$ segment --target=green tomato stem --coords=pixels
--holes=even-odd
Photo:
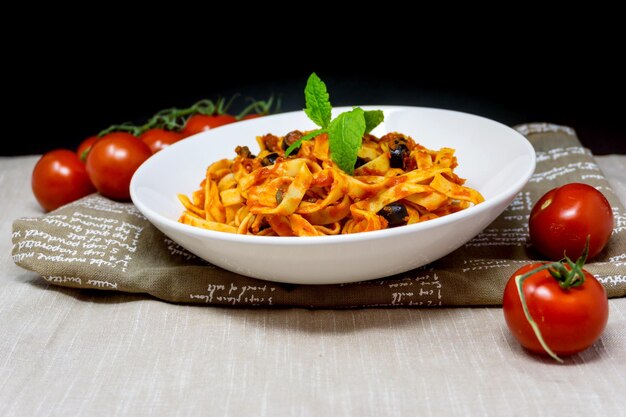
[[[550,356],[558,362],[563,363],[564,361],[558,357],[556,353],[552,351],[543,338],[542,334],[537,324],[530,313],[523,291],[522,285],[524,280],[542,270],[548,269],[553,267],[553,264],[547,264],[525,274],[516,276],[515,279],[516,286],[522,305],[523,311],[527,320],[536,336],[541,346],[548,354]]]
[[[216,105],[217,114],[220,115],[225,114],[228,110],[228,109],[232,104],[235,99],[239,94],[234,94],[227,102],[224,98],[220,97],[217,101],[217,107]]]
[[[216,114],[221,115],[228,111],[229,107],[238,95],[236,95],[227,101],[223,98],[219,98],[216,103],[209,99],[204,99],[197,102],[187,108],[179,109],[175,107],[161,110],[154,115],[144,125],[136,125],[130,122],[126,122],[118,125],[113,125],[99,132],[98,136],[101,137],[108,133],[115,131],[125,131],[138,136],[150,129],[155,128],[164,128],[168,130],[179,130],[184,128],[189,117],[195,114],[210,115]],[[274,98],[272,96],[267,102],[259,101],[253,101],[249,108],[248,112],[253,109],[261,109],[268,114]],[[275,110],[278,111],[278,104]]]
[[[272,94],[267,101],[255,101],[254,99],[248,98],[248,100],[252,103],[242,110],[236,117],[237,120],[240,120],[247,115],[253,113],[261,115],[266,115],[270,113],[272,106],[274,102],[274,97]],[[280,103],[280,98],[277,98],[274,113],[277,113],[279,110],[281,102]]]

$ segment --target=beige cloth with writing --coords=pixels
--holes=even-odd
[[[537,168],[529,183],[501,216],[471,241],[451,254],[425,267],[387,278],[350,284],[317,286],[284,284],[252,279],[213,266],[191,254],[164,235],[149,223],[131,203],[117,203],[97,195],[89,196],[41,217],[16,219],[13,226],[13,259],[19,266],[37,272],[50,283],[68,287],[97,289],[149,294],[160,299],[172,302],[236,306],[294,306],[312,308],[348,308],[352,307],[500,305],[504,285],[512,273],[531,259],[540,259],[528,244],[527,218],[534,202],[547,191],[557,186],[572,182],[583,182],[593,185],[608,198],[614,210],[615,230],[607,248],[585,267],[605,285],[609,297],[626,296],[626,212],[614,194],[591,154],[583,148],[570,128],[545,124],[519,125],[518,130],[530,140],[537,152]]]

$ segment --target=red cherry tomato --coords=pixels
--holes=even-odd
[[[252,114],[248,114],[243,117],[242,120],[248,120],[258,118],[265,116],[264,114],[256,113],[250,113]]]
[[[614,222],[611,206],[603,194],[589,185],[578,183],[571,183],[552,190],[547,193],[536,203],[531,212],[529,220],[529,231],[532,244],[540,253],[552,260],[562,259],[565,254],[572,259],[579,257],[583,250],[587,237],[590,236],[589,251],[589,259],[600,253],[609,241],[613,228]]]
[[[96,191],[87,174],[85,166],[74,152],[69,150],[60,149],[51,151],[42,156],[36,165],[33,171],[31,184],[33,192],[38,202],[46,211],[50,211],[83,197]]]
[[[236,118],[233,116],[224,114],[222,115],[211,115],[195,114],[188,119],[182,131],[184,136],[190,136],[201,132],[207,130],[224,125],[236,122]]]
[[[160,128],[154,128],[148,130],[140,135],[139,137],[150,149],[153,154],[184,138],[184,135],[181,133]]]
[[[128,133],[122,132],[112,132],[100,138],[92,148],[87,157],[86,168],[90,179],[101,194],[114,200],[130,200],[129,186],[132,176],[139,166],[152,155],[149,147],[139,139]]]
[[[95,142],[99,139],[98,136],[91,136],[86,139],[82,142],[80,144],[77,149],[76,153],[82,162],[86,162],[86,157],[88,152]]]
[[[608,320],[608,303],[605,289],[594,276],[583,269],[585,279],[581,285],[563,290],[558,281],[546,270],[539,271],[523,281],[522,288],[530,314],[536,323],[547,346],[558,355],[570,355],[585,350],[600,338]],[[510,278],[505,287],[503,299],[503,310],[506,322],[512,333],[525,348],[538,353],[546,353],[525,316],[515,281],[516,276],[525,274],[543,265],[540,263],[523,266]]]

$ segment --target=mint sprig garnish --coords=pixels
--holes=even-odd
[[[358,151],[362,143],[362,138],[365,133],[366,125],[363,109],[357,107],[351,111],[342,113],[332,120],[328,129],[330,151],[332,160],[344,171],[349,174],[353,173]]]
[[[305,140],[309,140],[323,133],[327,133],[329,137],[329,144],[332,160],[345,172],[351,175],[354,171],[358,151],[361,147],[363,135],[370,132],[384,120],[384,116],[382,110],[365,111],[358,107],[340,114],[335,118],[331,120],[332,107],[329,100],[329,95],[325,83],[313,72],[308,79],[304,92],[306,105],[304,110],[307,115],[320,129],[311,132],[292,144],[285,152],[286,157]]]
[[[373,110],[371,111],[364,111],[364,118],[366,127],[365,130],[365,134],[369,133],[376,127],[384,120],[384,113],[380,110]]]
[[[317,125],[323,128],[327,128],[330,124],[332,107],[329,100],[329,95],[325,84],[315,73],[311,73],[304,91],[306,107],[304,110],[308,117]]]

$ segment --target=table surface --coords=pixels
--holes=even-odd
[[[38,157],[0,158],[0,189],[3,201],[0,207],[0,276],[0,415],[7,417],[27,415],[76,416],[206,415],[243,416],[314,416],[453,415],[626,416],[626,298],[610,300],[610,317],[604,336],[592,348],[567,360],[565,365],[527,354],[508,332],[500,308],[362,309],[341,311],[293,309],[257,310],[173,305],[143,296],[68,289],[51,286],[35,274],[16,267],[11,260],[11,223],[16,217],[42,214],[30,191],[30,173]],[[626,206],[626,156],[610,155],[596,158],[612,186]]]

